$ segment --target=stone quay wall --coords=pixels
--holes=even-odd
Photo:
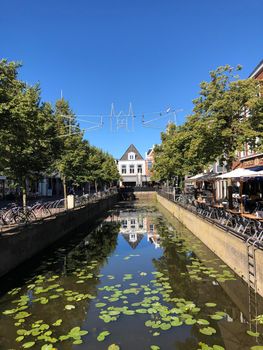
[[[220,258],[245,281],[248,282],[248,260],[247,247],[245,241],[244,241],[212,223],[202,218],[173,202],[157,194],[157,201],[165,208],[179,221],[197,237],[212,251]],[[259,249],[256,249],[255,254],[255,260],[257,284],[257,291],[259,295],[263,296],[263,251]]]

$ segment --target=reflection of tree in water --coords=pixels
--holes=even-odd
[[[196,283],[190,279],[186,265],[191,264],[191,257],[196,257],[194,253],[187,248],[183,238],[177,237],[176,244],[171,238],[171,234],[174,238],[176,233],[171,233],[161,218],[159,219],[157,224],[158,228],[158,232],[161,238],[161,245],[163,249],[163,254],[161,258],[157,259],[153,259],[153,263],[157,271],[162,273],[169,278],[169,282],[173,291],[170,296],[173,298],[182,298],[193,301],[198,306],[199,302],[207,301],[207,296],[211,295],[211,286],[205,283]],[[191,325],[190,334],[185,340],[176,340],[176,349],[181,350],[187,350],[198,349],[198,342],[206,342],[207,338],[199,332],[200,326],[196,325]],[[214,334],[211,339],[214,344],[222,344],[222,341],[219,330],[216,323],[211,321],[211,326],[217,329],[217,334]],[[201,310],[196,316],[196,318],[201,318],[208,319],[208,315]],[[182,276],[180,273],[186,273]]]
[[[34,277],[25,284],[19,293],[12,298],[7,296],[3,298],[5,306],[5,310],[14,308],[15,304],[12,301],[20,299],[20,296],[26,295],[30,297],[27,310],[33,316],[27,317],[22,327],[30,331],[33,322],[38,319],[49,325],[50,329],[54,332],[52,336],[58,337],[69,332],[70,329],[77,326],[82,327],[87,318],[87,315],[92,298],[82,296],[88,295],[96,297],[97,293],[97,286],[100,282],[98,275],[102,266],[105,262],[107,258],[114,250],[116,246],[119,229],[119,224],[115,223],[104,223],[96,229],[76,246],[76,242],[70,242],[56,251],[51,259],[47,259],[45,264],[38,268]],[[17,336],[14,317],[6,316],[0,314],[0,349],[19,348],[15,340]],[[43,276],[43,283],[35,285],[46,289],[54,284],[58,286],[44,293],[37,294],[35,288],[30,290],[29,285],[36,282],[39,276]],[[59,349],[71,349],[72,345],[67,342],[59,344]],[[39,302],[31,302],[42,297],[48,298],[48,302],[44,305]],[[63,321],[61,327],[53,327],[52,325],[56,320],[61,318]],[[70,311],[65,310],[65,306],[69,304],[76,307]],[[54,300],[49,297],[53,295],[60,296]],[[26,341],[35,340],[30,335]],[[43,344],[43,342],[38,342],[39,349]],[[73,296],[79,296],[79,300],[75,300]],[[55,274],[58,278],[51,280]],[[78,283],[83,278],[84,283]]]
[[[83,259],[88,263],[93,260],[97,260],[99,262],[98,267],[99,269],[105,263],[105,259],[115,250],[117,243],[117,239],[120,227],[120,223],[111,222],[109,223],[103,223],[98,227],[89,235],[76,246],[74,243],[75,248],[66,256],[67,260],[66,265],[67,266],[66,270],[69,271],[72,269],[76,269],[77,265],[82,265]]]

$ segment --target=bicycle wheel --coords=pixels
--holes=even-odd
[[[15,221],[15,217],[14,213],[12,209],[10,209],[6,211],[2,216],[2,223],[3,221],[4,225],[7,225],[13,224],[17,221]]]

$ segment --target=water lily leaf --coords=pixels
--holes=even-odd
[[[151,350],[159,350],[160,348],[160,347],[155,345],[151,345]]]
[[[94,305],[98,308],[100,308],[106,306],[106,303],[97,303]]]
[[[255,332],[248,330],[247,329],[247,334],[254,337],[259,337],[260,333],[259,332]]]
[[[109,335],[111,333],[108,331],[103,331],[97,336],[97,340],[100,341],[100,342],[105,340],[105,337]]]
[[[218,304],[214,303],[206,303],[204,304],[208,307],[214,307]]]
[[[161,329],[164,330],[169,330],[171,328],[171,324],[166,323],[162,323],[160,326]]]
[[[51,344],[46,344],[42,346],[41,349],[42,350],[52,350],[53,349],[53,345]]]
[[[27,317],[31,316],[31,314],[27,312],[20,312],[13,318],[16,319],[25,319],[23,318]]]
[[[205,327],[200,329],[199,328],[199,332],[206,335],[211,335],[217,332],[216,331],[213,327]]]
[[[252,350],[263,350],[263,346],[259,345],[255,345],[257,346],[253,346],[249,349]]]
[[[188,325],[192,325],[196,323],[197,321],[194,319],[188,318],[185,320],[185,324]]]
[[[125,310],[124,309],[123,314],[128,315],[134,315],[135,313],[135,311],[133,310]]]
[[[83,343],[84,342],[80,339],[78,339],[74,341],[73,344],[75,345],[79,345]]]
[[[213,345],[213,350],[225,350],[225,348],[219,345]]]
[[[108,350],[120,350],[120,347],[119,346],[115,344],[111,344],[108,348]]]
[[[18,331],[17,329],[17,334],[20,335],[28,335],[29,334],[27,330],[23,329],[19,329]]]
[[[24,336],[20,336],[16,338],[17,343],[18,342],[21,342],[24,338]]]
[[[197,322],[198,324],[203,325],[209,325],[210,324],[209,321],[208,321],[204,319],[198,319]]]
[[[59,319],[53,323],[53,326],[60,326],[62,323],[62,319]]]
[[[210,315],[210,318],[215,320],[219,320],[223,319],[223,316],[218,314],[213,314],[215,315]]]
[[[146,309],[136,309],[136,311],[135,309],[136,313],[144,314],[148,312],[147,311]]]
[[[154,331],[153,336],[159,336],[161,334],[159,332],[155,332]]]
[[[26,349],[29,348],[30,348],[35,345],[35,342],[29,342],[25,343],[21,346]]]
[[[70,310],[75,309],[75,306],[73,305],[66,305],[65,308],[66,310]]]
[[[5,315],[8,315],[13,314],[17,312],[17,309],[9,309],[11,310],[6,310],[2,313]]]

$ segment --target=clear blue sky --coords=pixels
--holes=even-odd
[[[110,132],[109,119],[104,117],[104,127],[96,131],[89,131],[84,135],[91,143],[108,151],[118,158],[130,144],[134,143],[142,154],[153,144],[160,141],[160,128],[143,128],[141,119],[142,113],[165,110],[168,106],[184,109],[177,116],[178,123],[183,123],[185,116],[192,111],[192,101],[198,94],[200,81],[208,79],[208,72],[220,65],[228,64],[232,65],[243,64],[241,78],[247,77],[263,57],[263,0],[80,0],[47,0],[43,1],[31,0],[1,0],[0,9],[0,57],[23,62],[20,77],[31,84],[40,82],[42,90],[42,99],[53,103],[60,95],[61,90],[76,114],[110,114],[111,102],[115,103],[116,111],[128,110],[128,105],[131,101],[136,115],[134,132],[123,130]],[[167,119],[152,125],[164,128]],[[88,123],[81,123],[82,128],[86,127]],[[145,120],[157,117],[149,115]]]

